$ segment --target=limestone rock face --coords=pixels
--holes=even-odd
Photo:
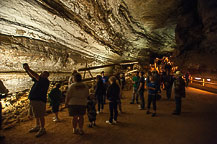
[[[36,70],[63,71],[70,71],[75,68],[79,67],[86,62],[91,65],[128,60],[133,60],[137,59],[139,53],[145,49],[158,54],[164,54],[173,51],[175,46],[174,36],[176,8],[178,4],[177,0],[157,2],[155,0],[137,1],[129,0],[125,1],[121,0],[58,0],[5,0],[0,2],[0,40],[1,60],[0,65],[1,71],[20,71],[22,62],[29,62]],[[163,2],[166,5],[162,6]],[[172,7],[171,10],[167,8]]]
[[[177,48],[175,52],[176,62],[181,66],[186,69],[193,69],[197,71],[197,73],[200,72],[217,73],[217,67],[216,63],[217,59],[216,54],[217,56],[217,18],[216,20],[217,12],[217,1],[213,0],[206,1],[200,0],[190,0],[188,1],[183,1],[182,6],[178,20],[176,30],[176,38]]]

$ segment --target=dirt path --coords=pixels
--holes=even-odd
[[[53,122],[52,119],[53,115],[51,114],[46,117],[46,126],[47,134],[39,138],[35,138],[33,134],[28,133],[29,128],[34,125],[34,121],[29,121],[21,124],[9,130],[4,131],[6,138],[1,144],[72,144],[76,143],[99,144],[141,144],[145,143],[148,144],[217,144],[217,94],[210,93],[192,88],[187,88],[187,98],[183,100],[183,112],[181,116],[173,116],[171,114],[175,106],[174,101],[169,101],[165,100],[165,94],[163,91],[163,99],[157,102],[158,113],[157,117],[152,117],[149,115],[145,115],[146,111],[138,110],[138,106],[136,104],[130,105],[131,92],[127,91],[124,92],[125,98],[123,101],[123,109],[125,113],[120,115],[118,119],[119,123],[116,125],[109,125],[104,122],[108,119],[108,104],[104,106],[106,108],[104,113],[97,116],[97,127],[93,128],[88,128],[87,126],[88,122],[85,116],[85,130],[86,134],[84,136],[80,136],[72,134],[71,118],[69,117],[66,109],[61,112],[60,115],[62,121],[58,123]],[[145,96],[147,99],[147,94]]]

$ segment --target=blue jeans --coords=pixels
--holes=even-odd
[[[109,122],[111,122],[112,124],[114,118],[115,121],[117,121],[118,114],[117,107],[117,102],[109,102],[109,107],[110,115]]]
[[[145,108],[144,92],[145,91],[139,91],[140,98],[141,104],[140,103],[141,109],[143,109]]]
[[[181,113],[181,108],[182,98],[180,97],[175,97],[176,108],[175,112],[179,114]]]
[[[153,104],[153,110],[157,111],[156,110],[156,94],[152,95],[148,95],[148,109],[150,109],[150,106],[152,102]]]

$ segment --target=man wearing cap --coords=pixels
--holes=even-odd
[[[175,97],[176,109],[172,114],[175,115],[180,115],[181,113],[181,109],[182,97],[185,97],[185,83],[182,77],[182,75],[180,71],[176,71],[175,75],[175,79],[173,84],[172,91]]]

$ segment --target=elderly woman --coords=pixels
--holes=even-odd
[[[77,73],[74,76],[73,74],[74,83],[71,84],[67,92],[66,97],[65,104],[67,108],[68,106],[69,116],[73,117],[72,121],[73,127],[73,133],[75,134],[79,134],[83,135],[84,133],[83,129],[84,119],[84,115],[86,112],[87,97],[89,96],[89,87],[82,82],[81,83],[82,79],[81,74]],[[79,130],[77,129],[77,125],[79,125]]]

